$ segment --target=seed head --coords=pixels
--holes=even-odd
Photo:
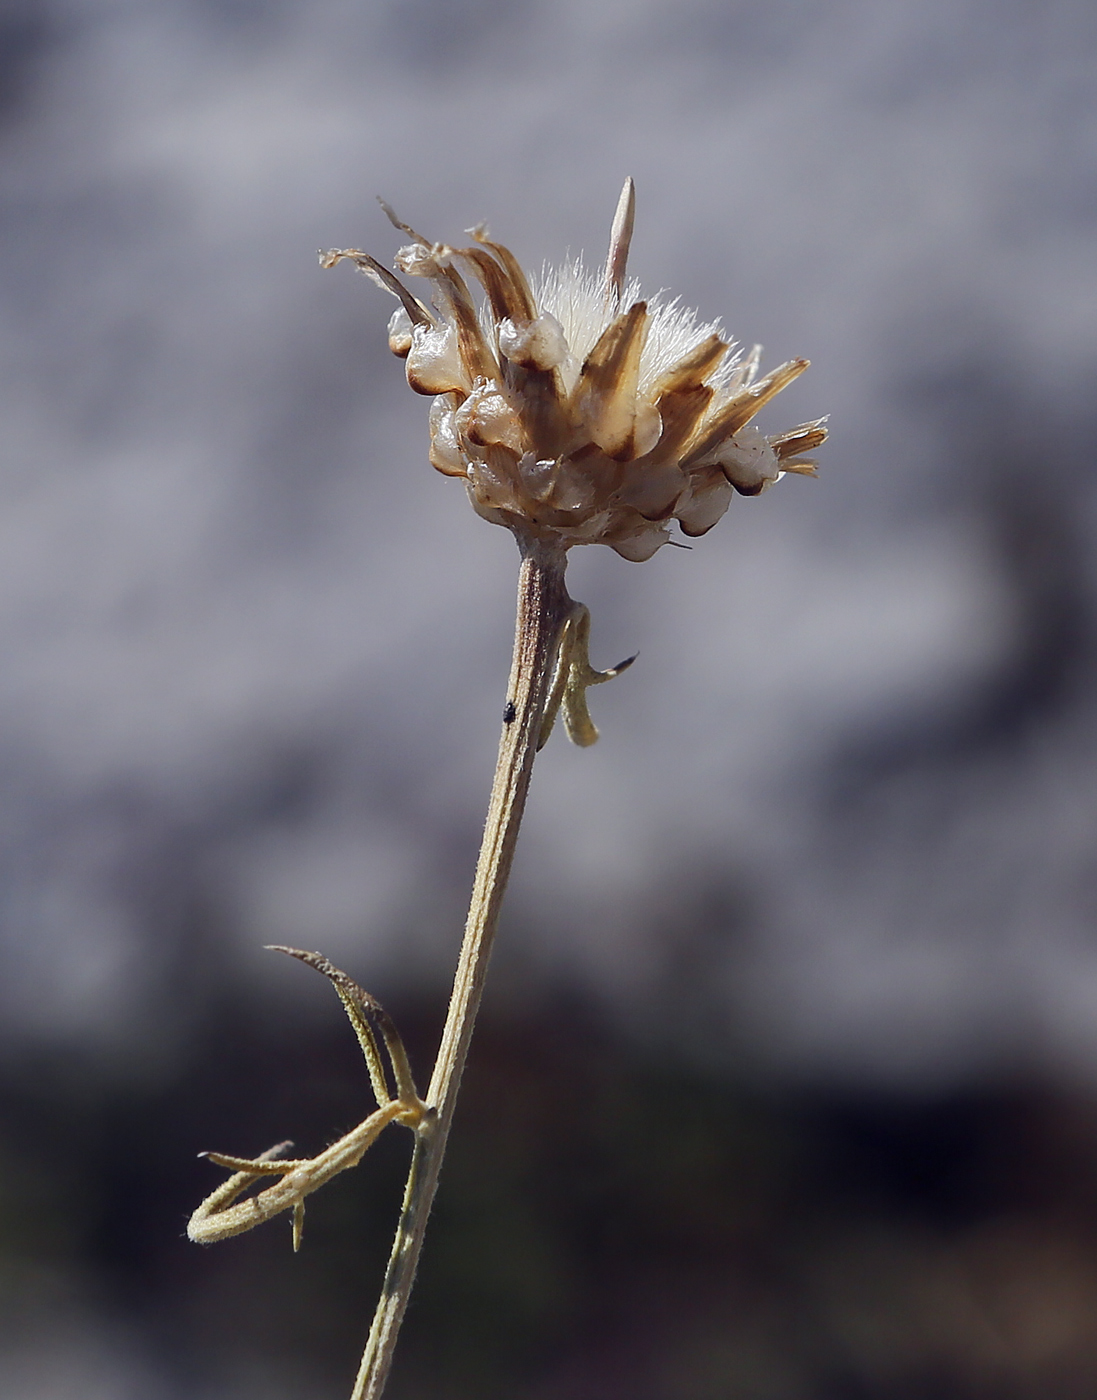
[[[336,250],[321,256],[324,267],[348,257],[402,303],[389,322],[389,346],[405,362],[408,384],[432,398],[430,462],[442,474],[463,478],[475,510],[486,519],[566,549],[576,544],[605,543],[629,560],[644,561],[669,540],[673,519],[687,536],[703,535],[723,516],[734,493],[756,495],[788,472],[814,474],[814,462],[801,455],[820,445],[828,434],[822,418],[767,438],[751,421],[760,408],[808,367],[807,359],[792,360],[759,377],[760,346],[743,357],[716,322],[704,323],[676,300],[641,296],[638,284],[625,278],[634,209],[633,181],[627,180],[618,206],[604,274],[590,274],[580,259],[545,271],[532,284],[511,252],[479,226],[466,249],[430,242],[383,207],[395,226],[412,239],[395,256],[398,271],[430,282],[430,305],[416,297],[388,270],[359,250]]]

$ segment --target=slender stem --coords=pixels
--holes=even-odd
[[[464,936],[445,1025],[427,1097],[430,1114],[419,1127],[400,1218],[384,1284],[351,1400],[378,1400],[383,1389],[414,1278],[483,988],[498,917],[511,867],[552,678],[557,642],[572,605],[564,583],[566,554],[539,542],[519,539],[523,557],[519,580],[515,643],[497,763]]]

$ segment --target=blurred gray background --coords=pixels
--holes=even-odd
[[[184,1212],[213,1182],[198,1147],[252,1152],[293,1131],[331,1047],[349,1087],[334,1118],[316,1106],[316,1147],[366,1110],[334,1001],[305,971],[259,951],[269,941],[321,948],[408,1017],[429,1063],[456,948],[490,777],[509,655],[516,549],[426,463],[426,411],[384,346],[389,302],[350,270],[318,271],[318,247],[363,246],[387,262],[397,242],[373,196],[431,235],[452,240],[481,219],[531,267],[582,250],[599,261],[623,176],[639,187],[632,269],[778,360],[806,354],[814,365],[762,418],[770,431],[830,412],[821,476],[742,501],[689,553],[667,549],[640,567],[597,547],[573,552],[570,591],[593,609],[595,665],[639,651],[637,666],[591,698],[602,742],[581,752],[556,735],[539,762],[489,999],[505,1064],[523,1035],[554,1045],[554,1001],[622,1064],[660,1062],[765,1102],[938,1105],[1024,1092],[1088,1128],[1097,1076],[1097,621],[1094,371],[1097,367],[1097,10],[1086,0],[768,0],[389,0],[2,0],[0,32],[4,454],[0,560],[0,1010],[7,1132],[0,1281],[19,1302],[6,1343],[16,1400],[341,1394],[374,1278],[348,1261],[356,1294],[322,1389],[308,1362],[263,1361],[269,1339],[224,1328],[206,1355],[201,1330],[242,1304],[239,1281],[208,1301],[216,1257],[178,1242]],[[505,1382],[405,1374],[406,1395],[703,1396],[781,1400],[929,1394],[876,1370],[777,1374],[736,1354],[688,1382],[553,1370],[526,1354]],[[1029,1395],[959,1368],[928,1373],[934,1396]],[[138,1267],[110,1251],[168,1230],[172,1254]],[[1032,1395],[1092,1395],[1097,1371],[1069,1370],[1062,1391],[1041,1372]],[[1088,1252],[1075,1269],[1097,1319],[1097,1271]],[[156,1173],[177,1157],[190,1173],[167,1198]],[[268,1113],[239,1141],[238,1096]],[[246,1300],[262,1316],[259,1268]]]

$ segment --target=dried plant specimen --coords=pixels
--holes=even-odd
[[[306,1195],[358,1161],[391,1121],[411,1129],[415,1142],[400,1222],[352,1400],[377,1400],[385,1385],[437,1183],[537,751],[545,744],[559,714],[572,741],[587,746],[598,738],[585,701],[587,689],[620,674],[631,661],[600,673],[588,661],[589,611],[569,597],[564,581],[568,549],[598,542],[639,563],[670,542],[674,524],[687,536],[702,536],[720,520],[735,494],[756,495],[788,473],[814,474],[810,452],[827,437],[822,418],[767,437],[751,421],[762,407],[808,367],[798,358],[760,376],[760,348],[742,356],[715,322],[706,323],[674,301],[643,297],[626,275],[635,206],[631,179],[616,208],[605,271],[593,276],[577,260],[530,280],[510,250],[477,227],[467,248],[431,242],[383,207],[409,241],[394,258],[400,274],[427,281],[427,300],[420,299],[392,272],[360,249],[322,254],[325,268],[348,259],[400,302],[389,323],[389,347],[405,361],[409,386],[430,397],[430,463],[445,475],[462,479],[476,513],[513,531],[521,554],[515,643],[493,789],[451,1001],[430,1084],[421,1098],[395,1026],[375,1001],[320,954],[282,948],[327,975],[339,993],[366,1059],[378,1107],[361,1124],[313,1159],[286,1159],[286,1142],[253,1159],[205,1154],[234,1174],[202,1203],[188,1225],[191,1239],[207,1243],[242,1232],[284,1211],[292,1214],[295,1248],[300,1244]]]

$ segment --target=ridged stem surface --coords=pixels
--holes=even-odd
[[[418,1130],[401,1213],[384,1283],[351,1400],[379,1400],[389,1372],[398,1332],[412,1287],[480,1001],[502,901],[510,871],[551,684],[558,639],[572,605],[564,583],[566,553],[534,541],[519,541],[522,551],[514,649],[495,775],[464,935],[447,1017],[426,1100],[431,1115]]]

